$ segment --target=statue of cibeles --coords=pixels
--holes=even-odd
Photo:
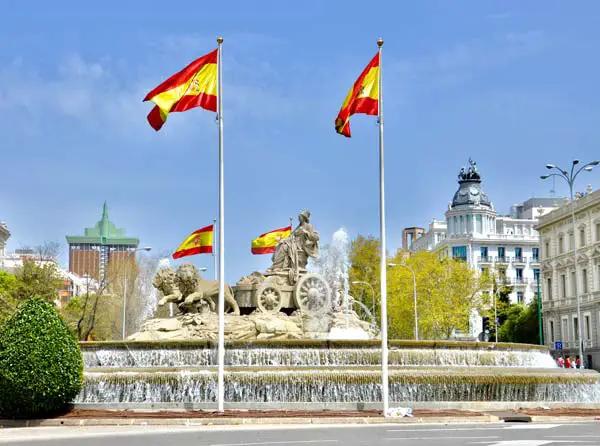
[[[319,234],[310,223],[310,212],[307,209],[299,214],[298,218],[299,223],[289,237],[280,241],[279,242],[272,257],[272,265],[268,271],[279,271],[289,269],[296,271],[305,270],[308,262],[309,257],[318,257],[318,252]]]

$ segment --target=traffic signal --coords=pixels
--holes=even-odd
[[[490,318],[486,316],[485,315],[482,319],[482,330],[484,333],[489,332],[490,328]]]

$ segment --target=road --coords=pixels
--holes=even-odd
[[[292,427],[288,426],[184,427],[167,428],[163,427],[70,427],[7,429],[0,431],[0,443],[37,446],[43,445],[54,446],[160,446],[166,445],[189,446],[338,446],[379,445],[460,446],[467,445],[498,446],[588,445],[600,445],[600,422],[582,422],[571,424],[550,424],[514,423],[431,425],[382,425],[372,426],[358,425],[306,426]]]

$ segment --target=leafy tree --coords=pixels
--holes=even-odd
[[[398,264],[403,264],[415,272],[417,287],[417,307],[419,327],[419,338],[424,339],[449,338],[455,330],[466,330],[469,326],[469,316],[473,310],[483,310],[489,303],[484,291],[491,288],[491,279],[485,275],[481,277],[464,262],[458,260],[445,258],[443,253],[422,251],[410,255],[404,252],[399,252],[389,261]],[[414,317],[413,276],[410,270],[401,266],[388,269],[387,297],[388,301],[388,326],[390,338],[409,339],[414,337]],[[359,236],[352,242],[350,277],[350,282],[365,281],[374,287],[377,313],[380,305],[379,282],[380,269],[379,256],[379,241],[372,237]],[[371,307],[371,292],[365,285],[355,284],[351,286],[351,294],[356,298],[360,298],[367,306]]]
[[[534,299],[529,305],[525,306],[521,304],[514,304],[509,306],[505,314],[506,318],[504,322],[499,328],[499,341],[504,342],[513,342],[520,343],[539,344],[539,324],[537,299]]]
[[[61,315],[72,333],[80,340],[99,340],[97,341],[121,339],[121,300],[117,296],[106,293],[98,294],[94,292],[71,298],[66,306],[60,310]]]
[[[30,259],[24,259],[22,267],[18,268],[15,273],[17,281],[16,285],[12,291],[13,296],[19,303],[33,296],[39,297],[50,302],[55,302],[58,297],[58,291],[62,285],[62,280],[58,272],[58,268],[54,262],[50,262],[38,263]]]
[[[18,309],[6,322],[0,331],[0,415],[7,417],[26,418],[53,413],[62,409],[77,395],[81,388],[83,379],[83,361],[78,344],[51,303],[44,299],[35,297],[22,302]]]
[[[17,302],[13,295],[13,291],[15,288],[17,283],[17,279],[14,275],[4,271],[0,271],[0,327],[7,317],[14,312],[17,306]]]

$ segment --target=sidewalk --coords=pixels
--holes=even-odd
[[[400,417],[384,418],[379,411],[246,411],[232,410],[221,413],[209,411],[200,411],[128,410],[124,411],[75,409],[63,415],[52,418],[35,420],[0,420],[0,427],[5,428],[15,427],[54,426],[160,426],[261,425],[354,424],[419,423],[471,423],[513,421],[530,422],[585,421],[600,420],[600,409],[545,409],[539,408],[500,412],[471,411],[463,410],[415,410],[412,417]]]

